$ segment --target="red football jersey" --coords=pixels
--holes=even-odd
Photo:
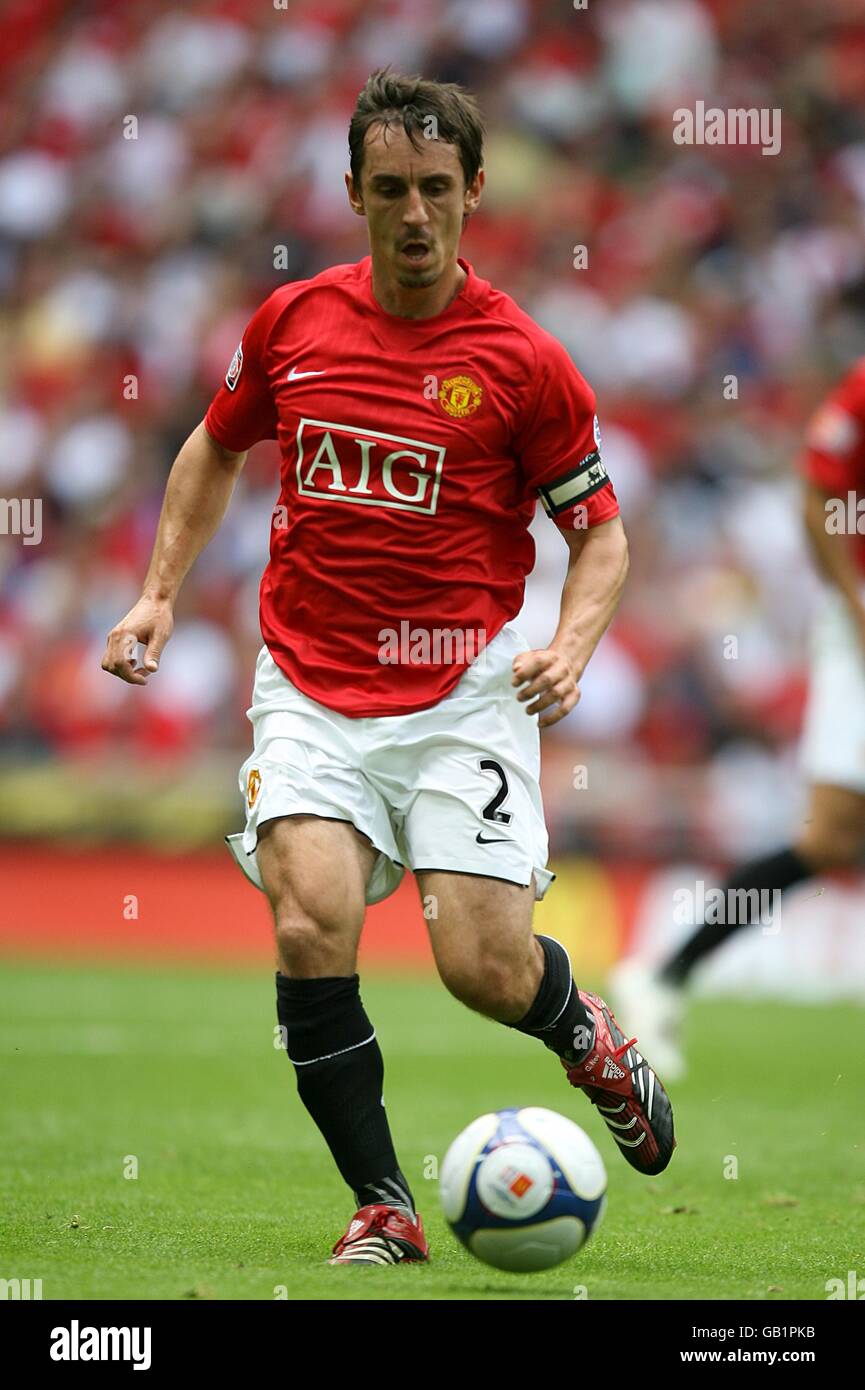
[[[454,687],[473,658],[522,607],[525,579],[534,564],[534,544],[528,530],[538,496],[561,529],[598,524],[618,514],[618,503],[600,458],[594,395],[559,343],[461,260],[467,279],[445,311],[429,319],[412,320],[386,313],[374,298],[369,257],[278,288],[253,316],[204,421],[208,433],[224,447],[241,453],[260,440],[277,438],[281,448],[281,489],[273,519],[269,559],[260,587],[260,613],[263,638],[278,667],[306,695],[348,716],[387,716],[432,707]],[[559,614],[550,612],[551,638]]]
[[[865,503],[865,358],[860,358],[815,413],[808,428],[805,451],[801,461],[801,470],[808,479],[827,491],[844,504],[844,521],[852,542],[855,560],[860,571],[865,575],[865,535],[859,531],[859,502]],[[865,529],[865,516],[861,522]]]

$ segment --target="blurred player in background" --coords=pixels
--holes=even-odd
[[[533,903],[551,882],[540,793],[538,729],[562,719],[577,703],[580,678],[617,605],[628,562],[616,498],[601,459],[594,396],[561,345],[457,256],[461,232],[483,190],[482,128],[474,100],[456,86],[379,72],[368,80],[350,126],[347,189],[352,210],[366,219],[372,256],[279,288],[251,318],[219,393],[173,465],[143,597],[110,634],[103,667],[133,684],[147,684],[172,629],[174,604],[182,579],[222,519],[248,449],[263,438],[280,440],[282,483],[261,590],[262,647],[253,692],[254,751],[240,772],[248,825],[231,847],[246,873],[270,898],[278,942],[277,1009],[299,1091],[355,1198],[359,1211],[334,1249],[334,1263],[389,1263],[427,1258],[427,1246],[408,1182],[400,1169],[382,1103],[382,1053],[361,1001],[356,963],[365,907],[394,891],[407,864],[419,879],[438,971],[452,994],[480,1013],[539,1039],[561,1059],[572,1085],[586,1089],[631,1165],[650,1175],[665,1169],[674,1148],[672,1112],[661,1082],[597,997],[576,988],[565,948],[532,932]],[[558,624],[548,648],[531,652],[510,621],[519,610],[535,551],[527,530],[539,496],[571,551]],[[447,654],[435,646],[442,634],[474,638]],[[427,639],[426,655],[403,646]]]
[[[612,974],[611,993],[668,1079],[684,1076],[685,1064],[679,1037],[685,988],[695,968],[745,926],[760,922],[762,903],[806,880],[860,863],[865,852],[865,518],[858,509],[865,496],[865,358],[858,360],[813,416],[800,466],[804,477],[803,520],[811,550],[826,588],[813,633],[810,686],[801,757],[810,791],[807,816],[793,844],[737,867],[724,884],[725,920],[705,920],[657,971],[637,959],[623,961]]]

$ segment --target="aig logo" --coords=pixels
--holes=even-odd
[[[297,431],[297,481],[299,494],[363,505],[435,514],[442,469],[446,448],[421,441],[331,422],[302,418]]]

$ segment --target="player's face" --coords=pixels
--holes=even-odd
[[[465,215],[473,213],[479,202],[483,176],[481,172],[467,189],[456,146],[434,139],[420,139],[418,150],[401,127],[375,125],[367,133],[359,189],[348,174],[347,183],[352,208],[366,217],[373,261],[404,289],[431,287],[455,262]]]

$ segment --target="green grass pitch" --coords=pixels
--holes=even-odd
[[[369,977],[361,988],[386,1056],[386,1099],[402,1166],[412,1185],[431,1241],[432,1261],[426,1266],[338,1270],[323,1261],[352,1213],[352,1202],[297,1097],[291,1067],[274,1043],[274,990],[269,972],[197,972],[172,968],[55,968],[6,964],[0,985],[2,1114],[0,1278],[42,1279],[44,1299],[573,1299],[584,1287],[587,1299],[826,1299],[826,1280],[865,1272],[865,1009],[696,1001],[689,1015],[690,1079],[671,1090],[680,1144],[667,1174],[647,1180],[628,1167],[584,1097],[570,1089],[556,1061],[536,1043],[468,1013],[430,979]],[[582,1252],[555,1270],[528,1276],[502,1274],[475,1261],[451,1236],[440,1212],[434,1167],[459,1129],[483,1111],[518,1104],[542,1104],[577,1119],[599,1145],[609,1173],[609,1205],[603,1227]]]

